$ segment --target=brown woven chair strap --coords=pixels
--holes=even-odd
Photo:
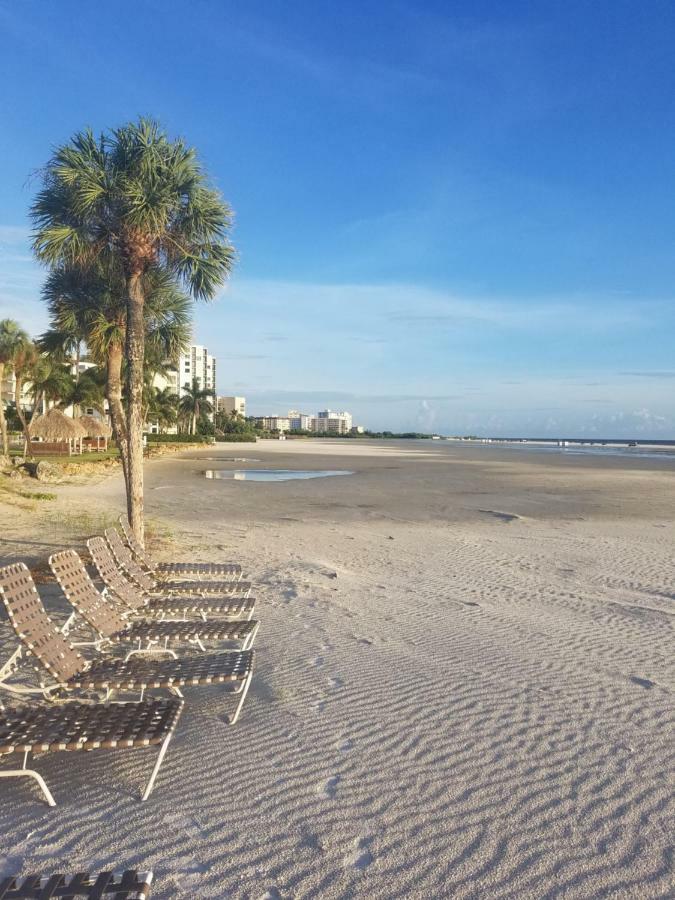
[[[213,577],[233,576],[241,575],[242,569],[241,565],[236,563],[188,562],[182,561],[178,562],[155,562],[144,550],[137,541],[129,524],[124,515],[120,515],[118,520],[122,534],[129,548],[140,563],[152,574],[162,573],[180,575],[195,575]]]
[[[105,529],[104,534],[114,557],[117,562],[129,576],[135,582],[141,587],[146,590],[151,590],[156,586],[156,582],[143,568],[135,559],[129,547],[125,545],[118,532],[115,528]]]
[[[18,879],[14,877],[5,878],[0,883],[0,900],[49,900],[49,898],[89,898],[89,900],[101,900],[101,898],[117,898],[117,900],[138,900],[149,897],[152,873],[141,873],[132,870],[121,873],[104,872],[94,876],[88,873],[78,873],[73,876],[57,874],[46,877],[34,875]]]
[[[95,631],[104,636],[110,637],[126,628],[126,621],[118,612],[97,590],[77,553],[72,549],[52,555],[49,559],[49,565],[67,599]]]
[[[183,701],[174,698],[152,701],[105,704],[86,704],[74,702],[51,707],[20,707],[6,712],[0,720],[0,755],[7,755],[15,752],[28,753],[142,747],[161,743],[175,728],[182,709]]]
[[[187,598],[175,597],[171,598],[163,598],[151,599],[148,604],[142,611],[143,616],[183,615],[188,616],[203,615],[213,615],[240,616],[250,612],[255,608],[256,599],[252,597],[246,598],[234,597],[230,600],[226,599],[198,598],[193,597]]]
[[[251,582],[237,581],[239,582],[225,581],[174,581],[163,581],[150,590],[154,593],[165,592],[179,594],[190,594],[227,595],[247,593],[251,588]]]
[[[193,657],[154,660],[135,656],[128,660],[96,660],[84,674],[75,677],[68,683],[68,687],[89,689],[96,688],[127,689],[180,687],[186,685],[202,685],[245,680],[252,670],[255,651],[246,651],[203,654]]]
[[[226,622],[149,622],[134,623],[132,627],[121,635],[125,640],[153,640],[157,641],[172,640],[185,641],[198,639],[202,641],[241,640],[249,636],[252,631],[258,626],[258,622],[254,620]]]
[[[196,575],[212,577],[218,577],[240,575],[242,570],[241,565],[233,563],[187,562],[165,562],[157,564],[156,569],[157,572],[169,575]]]
[[[132,609],[136,609],[145,603],[145,597],[140,589],[130,583],[120,570],[105,539],[101,537],[96,537],[87,541],[87,547],[98,572],[105,585],[120,599]]]
[[[0,569],[0,596],[6,608],[11,625],[25,646],[58,682],[66,682],[76,673],[86,668],[86,661],[56,627],[49,616],[40,598],[30,573],[24,563],[17,563]]]

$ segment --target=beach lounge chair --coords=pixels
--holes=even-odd
[[[78,873],[74,875],[55,874],[50,876],[33,875],[19,878],[11,877],[0,879],[0,900],[51,900],[55,898],[89,898],[89,900],[104,900],[109,897],[115,900],[146,900],[150,895],[153,872],[139,873],[135,871],[126,871],[122,873],[103,872],[97,875],[86,873]]]
[[[17,769],[0,769],[0,778],[17,777],[31,777],[37,782],[50,806],[57,805],[42,775],[27,766],[29,755],[48,752],[106,749],[125,749],[160,745],[159,753],[141,799],[146,800],[153,788],[156,777],[183,708],[183,701],[176,698],[137,702],[111,703],[85,703],[75,702],[44,706],[26,706],[0,710],[0,759],[15,753],[23,753],[23,766]]]
[[[54,681],[47,686],[42,679],[38,688],[9,684],[8,677],[18,669],[18,663],[0,679],[0,687],[18,693],[41,693],[47,698],[56,691],[105,691],[106,701],[114,691],[139,692],[142,698],[147,689],[166,689],[182,697],[180,688],[186,685],[198,686],[219,683],[238,684],[239,703],[229,724],[234,724],[238,718],[252,678],[254,650],[234,651],[179,658],[159,659],[135,658],[127,660],[116,658],[99,658],[92,661],[86,660],[54,624],[43,605],[29,571],[23,562],[0,568],[0,593],[12,626],[24,646]]]
[[[157,562],[150,557],[137,541],[125,516],[121,515],[118,519],[123,538],[142,567],[157,581],[161,581],[162,577],[168,575],[182,577],[213,578],[228,578],[234,580],[240,580],[242,576],[242,570],[241,565],[234,563],[192,562]]]
[[[107,542],[101,536],[87,540],[87,548],[100,577],[110,592],[138,615],[161,620],[171,619],[185,621],[189,618],[200,617],[205,621],[213,617],[240,618],[251,619],[255,608],[255,598],[239,596],[216,598],[178,597],[174,596],[160,598],[154,597],[131,582],[120,569]]]
[[[191,594],[202,596],[240,594],[249,595],[251,587],[251,582],[222,580],[214,581],[158,581],[146,572],[136,560],[128,546],[123,542],[118,531],[112,528],[105,530],[105,537],[116,561],[120,567],[131,580],[144,590],[156,594],[178,594],[182,595]]]
[[[202,622],[132,622],[123,614],[113,604],[110,599],[97,590],[78,554],[73,550],[67,550],[50,556],[49,565],[65,596],[80,615],[99,637],[98,644],[117,642],[137,644],[130,654],[146,651],[165,652],[170,645],[190,644],[197,645],[204,651],[204,642],[238,642],[241,650],[250,649],[259,627],[259,621],[221,621],[215,625]]]

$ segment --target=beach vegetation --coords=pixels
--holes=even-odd
[[[198,380],[194,378],[191,385],[186,384],[183,390],[184,392],[178,403],[179,419],[186,425],[188,434],[194,435],[198,433],[198,424],[203,416],[213,412],[213,392],[209,389],[202,389]]]
[[[7,420],[6,422],[4,398],[2,394],[4,381],[7,374],[14,371],[14,367],[17,355],[22,346],[29,341],[29,336],[15,320],[7,318],[0,321],[0,430],[2,441],[2,454],[7,457],[9,450]],[[16,413],[16,406],[13,411]]]

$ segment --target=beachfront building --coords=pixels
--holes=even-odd
[[[197,381],[200,390],[209,390],[215,394],[216,386],[216,359],[209,354],[206,347],[199,345],[192,345],[185,354],[179,355],[178,372],[179,396],[183,396],[186,390],[192,386],[193,382]]]
[[[286,432],[290,430],[290,419],[286,416],[273,415],[271,416],[258,417],[254,419],[254,422],[257,427],[265,431],[277,432]]]
[[[245,417],[246,415],[246,401],[244,397],[230,396],[218,396],[216,402],[216,412],[228,415],[236,414]]]
[[[186,353],[179,356],[177,377],[178,393],[179,398],[185,395],[186,391],[196,382],[200,390],[210,391],[215,397],[216,385],[216,359],[209,354],[206,347],[199,345],[191,345]],[[208,415],[209,420],[214,421],[214,414],[213,409]]]
[[[312,416],[300,412],[292,409],[288,414],[291,430],[295,430],[312,431]]]
[[[345,434],[351,432],[353,425],[352,415],[347,412],[334,412],[329,409],[318,412],[316,417],[312,419],[312,426],[311,430],[316,433],[322,433]]]
[[[253,420],[257,427],[267,431],[303,431],[318,434],[347,434],[352,432],[363,433],[363,427],[354,427],[351,412],[336,412],[326,409],[313,416],[294,410],[290,410],[287,416],[272,416],[258,417]]]

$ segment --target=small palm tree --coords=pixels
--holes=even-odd
[[[104,409],[105,385],[105,373],[96,367],[91,367],[82,372],[78,380],[71,378],[70,391],[62,394],[60,398],[63,406],[73,406],[73,417],[76,409],[89,408],[95,409],[102,413]]]
[[[2,319],[0,323],[0,430],[2,438],[2,449],[3,455],[8,456],[9,447],[4,405],[4,400],[2,394],[4,381],[7,369],[13,369],[16,356],[22,345],[29,343],[28,334],[21,328],[17,322],[11,319]],[[20,394],[15,393],[15,401],[17,409],[20,404]]]
[[[42,405],[42,412],[47,412],[46,405],[51,401],[60,401],[71,396],[74,390],[75,383],[68,366],[61,362],[60,354],[55,357],[44,353],[36,358],[30,374],[30,392],[33,402],[33,409],[37,412]]]
[[[96,138],[90,130],[76,134],[69,143],[57,149],[44,170],[43,185],[33,205],[32,215],[36,230],[34,251],[40,260],[50,265],[86,266],[98,262],[106,268],[119,267],[125,281],[127,304],[126,354],[127,361],[128,503],[129,517],[137,539],[143,543],[143,476],[142,467],[143,395],[145,274],[154,267],[164,268],[196,299],[211,299],[230,273],[235,254],[227,238],[232,214],[217,192],[210,188],[195,153],[180,140],[170,141],[155,122],[145,118]]]
[[[16,400],[16,412],[19,418],[24,433],[25,445],[25,452],[29,453],[31,441],[26,416],[20,401],[25,383],[33,381],[36,369],[39,365],[41,358],[39,350],[35,343],[29,340],[22,343],[15,352],[13,363],[14,367]]]
[[[184,392],[179,401],[179,412],[188,422],[188,434],[195,434],[197,422],[202,414],[210,414],[213,409],[212,399],[214,393],[208,389],[201,389],[199,382],[195,377],[191,386],[186,384],[183,390]]]
[[[168,387],[162,389],[154,388],[148,407],[148,418],[158,424],[160,433],[163,433],[165,428],[175,425],[178,415],[178,396]]]

